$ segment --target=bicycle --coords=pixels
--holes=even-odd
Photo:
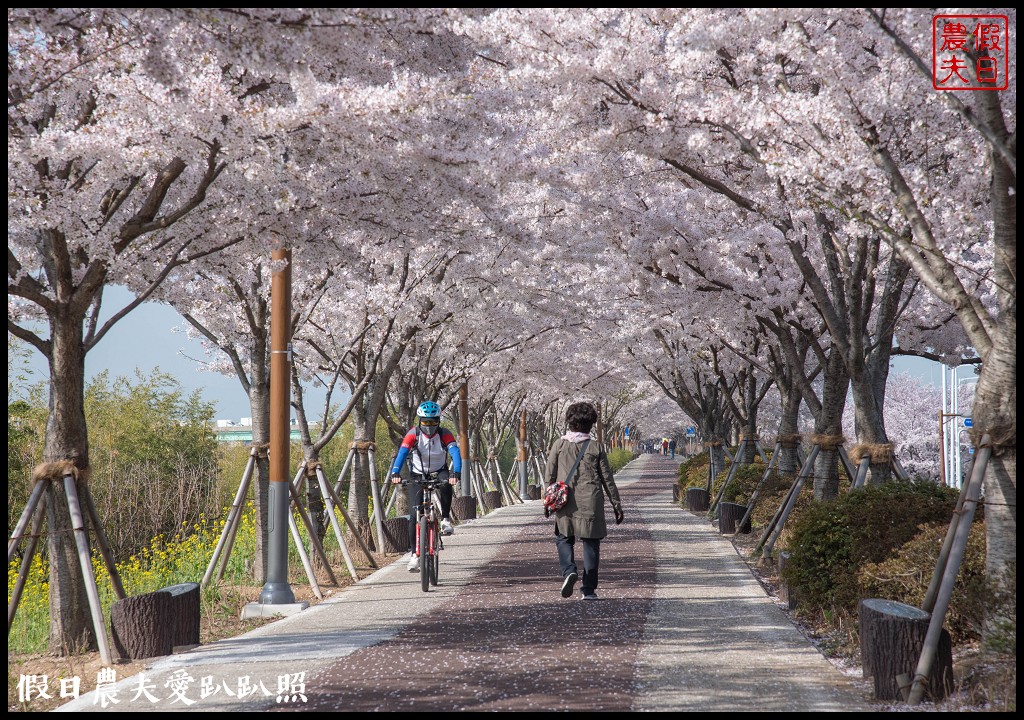
[[[420,559],[421,590],[428,593],[430,585],[438,585],[439,563],[439,552],[444,548],[440,527],[440,521],[433,500],[433,492],[447,481],[439,479],[439,472],[426,474],[419,483],[423,489],[423,498],[417,509],[417,525],[415,553]],[[408,485],[409,480],[404,480],[401,485]]]

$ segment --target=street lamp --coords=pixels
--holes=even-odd
[[[940,475],[947,486],[959,488],[962,484],[961,469],[961,433],[965,427],[969,427],[969,418],[965,419],[963,425],[959,419],[963,417],[960,411],[959,390],[964,382],[977,382],[977,376],[960,378],[957,373],[961,367],[969,367],[961,365],[949,369],[950,379],[947,393],[947,383],[946,366],[942,370],[942,410],[940,414],[940,449],[941,455]],[[953,424],[947,433],[945,423],[951,420]]]

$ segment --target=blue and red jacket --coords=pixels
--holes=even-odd
[[[452,472],[461,473],[461,457],[457,441],[453,434],[444,427],[439,427],[437,432],[429,436],[417,427],[412,427],[403,439],[391,471],[392,476],[398,474],[412,450],[411,468],[413,473],[421,475],[434,472],[447,468],[447,454],[452,456]]]

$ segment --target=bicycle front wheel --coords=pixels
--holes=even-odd
[[[421,574],[421,588],[423,592],[429,592],[430,576],[430,568],[433,556],[430,546],[430,527],[428,518],[424,516],[419,521],[420,574]]]
[[[430,570],[429,575],[429,580],[430,584],[435,586],[438,584],[439,558],[440,543],[439,538],[439,529],[435,524],[432,534],[432,539],[430,547],[430,554],[428,558],[428,562]]]

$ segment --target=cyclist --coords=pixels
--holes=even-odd
[[[437,489],[441,507],[441,535],[451,535],[454,531],[450,518],[450,512],[453,496],[453,486],[461,480],[461,457],[456,439],[450,431],[440,426],[441,409],[435,401],[425,401],[417,409],[418,424],[407,432],[402,442],[391,471],[391,480],[395,485],[403,481],[399,472],[412,451],[410,482],[408,486],[408,503],[410,512],[408,570],[413,573],[419,569],[419,559],[415,554],[417,521],[416,510],[423,498],[422,481],[427,474],[438,473],[439,478],[448,482]],[[452,470],[449,477],[447,455],[452,457]]]

